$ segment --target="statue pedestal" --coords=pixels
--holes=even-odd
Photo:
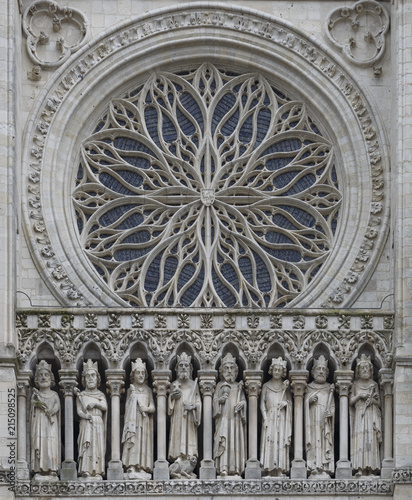
[[[16,465],[16,478],[19,480],[29,480],[30,478],[29,468],[27,462],[24,460],[17,460]]]
[[[337,463],[335,477],[338,479],[348,479],[352,478],[352,469],[351,462],[348,460],[339,460]]]
[[[392,459],[384,459],[382,462],[381,474],[381,478],[384,479],[391,479],[392,477],[393,472],[394,468],[394,460]]]
[[[201,465],[199,471],[199,479],[206,480],[211,480],[216,479],[216,470],[214,462],[214,460],[209,460],[205,459],[201,461]]]
[[[306,479],[307,475],[306,465],[305,460],[301,459],[296,459],[292,461],[292,463],[290,473],[290,478],[293,479]]]
[[[170,479],[169,468],[169,464],[167,460],[158,460],[155,462],[155,466],[153,472],[153,479],[156,480],[168,480]]]
[[[256,459],[250,459],[246,461],[245,475],[245,479],[261,479],[262,475],[261,466],[260,462]]]
[[[60,479],[63,481],[72,481],[77,480],[77,465],[75,461],[73,461],[65,460],[62,464],[62,466],[60,472]]]
[[[108,465],[107,474],[107,479],[110,480],[123,480],[124,478],[123,463],[119,460],[111,460]]]

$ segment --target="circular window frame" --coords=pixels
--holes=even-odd
[[[370,105],[346,69],[334,60],[326,48],[308,38],[289,24],[261,13],[216,4],[212,6],[200,3],[160,10],[126,23],[99,38],[70,60],[47,84],[26,132],[25,153],[26,169],[23,205],[26,233],[40,271],[60,302],[66,305],[120,306],[131,307],[107,287],[94,270],[78,244],[71,195],[78,166],[80,144],[92,130],[111,98],[123,95],[127,90],[144,82],[145,76],[156,70],[179,71],[199,65],[206,60],[235,72],[260,72],[277,89],[308,104],[310,115],[324,133],[323,124],[327,123],[331,130],[324,135],[338,146],[335,150],[337,168],[343,167],[344,173],[339,175],[339,187],[343,197],[340,219],[331,254],[308,288],[286,307],[346,307],[353,302],[375,266],[387,235],[388,207],[388,169],[382,130]],[[39,203],[33,211],[33,193]],[[200,25],[193,25],[193,19],[199,19]],[[263,30],[272,29],[271,37]]]

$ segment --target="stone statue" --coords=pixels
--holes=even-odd
[[[221,478],[228,476],[239,477],[244,471],[246,459],[246,400],[242,382],[236,382],[238,371],[236,360],[229,352],[223,359],[219,372],[220,376],[220,380],[217,385],[213,400],[213,415],[215,419],[215,425],[214,448],[213,452],[216,468]]]
[[[335,414],[334,393],[334,384],[330,384],[326,382],[329,373],[327,359],[322,355],[317,359],[315,359],[311,373],[314,380],[307,386],[306,390],[304,403],[305,411],[305,437],[307,468],[311,477],[328,477],[334,473],[334,418]]]
[[[290,464],[290,448],[292,432],[292,400],[289,387],[289,381],[285,380],[286,374],[286,361],[279,357],[273,359],[268,373],[273,376],[268,382],[263,385],[261,396],[262,430],[261,441],[261,462],[264,474],[271,476],[282,476],[289,472]]]
[[[198,453],[198,427],[200,423],[202,405],[197,380],[192,381],[192,370],[191,357],[183,352],[177,359],[176,371],[177,373],[177,380],[172,383],[168,401],[168,413],[171,417],[169,447],[169,460],[174,462],[170,465],[170,476],[172,479],[177,478],[197,478],[193,471],[197,463]]]
[[[57,474],[60,468],[61,459],[60,410],[60,401],[57,393],[51,390],[51,387],[55,385],[55,381],[51,366],[44,359],[37,364],[34,380],[36,388],[33,389],[31,401],[30,427],[31,435],[31,469],[34,474],[33,480],[58,480]]]
[[[355,380],[352,386],[349,401],[350,406],[351,450],[351,457],[352,467],[356,472],[356,476],[367,475],[372,475],[378,473],[381,467],[380,452],[380,444],[382,440],[382,428],[379,390],[378,385],[373,379],[373,366],[369,357],[364,354],[357,360],[355,376]]]
[[[85,478],[102,479],[105,471],[106,437],[107,427],[107,403],[105,395],[97,388],[100,384],[101,380],[98,370],[97,362],[93,363],[90,359],[83,366],[82,383],[85,388],[82,392],[76,389],[77,401],[77,412],[80,418],[80,424],[78,440],[78,471],[80,477]]]
[[[122,436],[123,449],[122,460],[127,469],[128,479],[150,479],[153,466],[153,443],[154,439],[153,422],[153,415],[155,408],[153,394],[147,383],[148,375],[146,365],[139,357],[134,364],[132,362],[131,380],[131,384],[127,394],[123,435]]]

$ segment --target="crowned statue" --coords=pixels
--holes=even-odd
[[[382,428],[381,405],[378,385],[373,379],[373,366],[370,357],[363,354],[357,360],[357,364],[355,374],[355,380],[352,385],[349,399],[350,411],[351,445],[351,458],[352,466],[357,476],[372,476],[378,474],[381,468],[380,447],[382,439]]]
[[[269,374],[273,377],[262,386],[261,401],[262,426],[261,441],[261,462],[263,469],[263,473],[268,476],[283,476],[289,472],[290,466],[290,450],[292,431],[292,400],[289,387],[289,382],[286,378],[286,361],[280,357],[272,359],[269,370]]]
[[[305,410],[305,438],[307,466],[310,477],[330,477],[334,472],[334,420],[335,414],[334,391],[334,385],[325,381],[329,375],[328,362],[322,354],[318,359],[314,359],[313,367],[311,371],[313,381],[309,383],[306,389],[304,404]]]
[[[36,388],[33,388],[31,403],[30,419],[31,441],[31,470],[34,474],[33,479],[51,481],[58,479],[57,475],[60,468],[61,456],[60,413],[60,400],[58,394],[50,388],[55,385],[55,381],[51,366],[46,361],[42,360],[37,364],[34,380]]]
[[[219,370],[220,378],[215,391],[213,401],[213,415],[215,419],[215,425],[214,448],[213,453],[217,471],[221,479],[230,476],[236,478],[240,477],[244,471],[246,459],[246,399],[243,387],[243,381],[237,382],[238,368],[235,358],[229,353],[223,359]]]
[[[190,356],[184,352],[177,356],[177,362],[176,367],[177,379],[172,383],[168,401],[168,413],[171,419],[170,428],[169,451],[168,455],[171,462],[170,469],[170,475],[172,479],[189,478],[197,478],[193,471],[197,463],[198,455],[198,429],[201,419],[202,404],[197,379],[193,380],[192,373],[193,369]]]
[[[75,390],[77,397],[77,412],[80,418],[78,442],[78,469],[79,477],[86,479],[102,479],[105,472],[106,439],[107,425],[107,401],[105,395],[98,388],[101,382],[100,375],[98,371],[98,364],[89,359],[86,363],[83,363],[82,385],[86,388],[83,391]]]
[[[154,431],[153,424],[153,415],[155,411],[155,406],[152,391],[147,384],[148,376],[146,365],[140,357],[134,362],[132,362],[131,377],[130,375],[131,383],[127,393],[124,426],[122,438],[123,447],[122,462],[126,466],[128,479],[150,479],[153,468],[154,459],[153,454]]]

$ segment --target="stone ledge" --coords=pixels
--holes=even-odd
[[[67,497],[104,496],[127,497],[139,495],[156,496],[175,496],[210,495],[227,496],[234,495],[249,498],[255,495],[262,496],[272,496],[277,494],[290,495],[305,495],[312,494],[329,496],[337,494],[354,495],[391,495],[393,491],[393,481],[375,478],[371,479],[331,480],[313,479],[303,480],[277,479],[249,480],[218,480],[204,481],[200,480],[172,481],[111,481],[41,482],[18,482],[16,486],[16,497]]]

